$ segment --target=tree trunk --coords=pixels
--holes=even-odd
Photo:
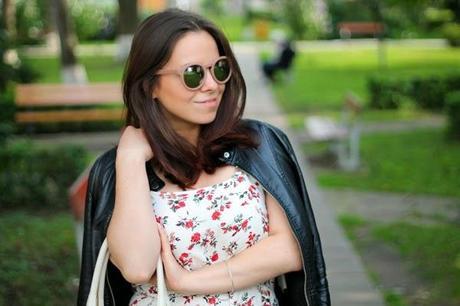
[[[52,0],[51,2],[54,13],[54,18],[60,39],[61,69],[61,75],[64,83],[86,83],[87,81],[86,73],[84,67],[78,64],[75,54],[75,49],[77,42],[70,18],[69,17],[68,8],[66,0]]]
[[[15,5],[14,0],[3,0],[2,3],[2,13],[3,17],[2,22],[3,22],[2,27],[6,30],[8,34],[10,39],[14,39],[16,30],[15,23]]]
[[[3,0],[2,3],[2,13],[3,17],[2,22],[2,26],[6,31],[8,34],[10,41],[14,41],[16,37],[16,25],[15,27],[16,21],[16,15],[15,4],[14,0]]]
[[[384,19],[382,3],[377,0],[373,0],[368,3],[369,7],[371,11],[374,21],[383,25],[384,27],[383,31],[379,32],[377,35],[378,41],[378,48],[377,52],[379,68],[387,68],[387,59],[385,42],[385,19]]]
[[[118,30],[116,60],[121,61],[126,59],[128,55],[134,33],[137,27],[139,21],[138,12],[138,8],[137,1],[131,0],[118,0],[119,8],[119,19]]]

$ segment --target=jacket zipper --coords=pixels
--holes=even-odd
[[[307,295],[306,289],[307,281],[307,273],[303,256],[303,251],[297,237],[292,228],[292,226],[290,226],[291,230],[292,233],[295,238],[296,241],[299,249],[302,255],[301,257],[302,261],[302,266],[305,277],[304,285],[303,290],[304,288],[304,294],[307,304],[307,306],[311,306]],[[256,178],[259,183],[267,193],[271,195],[272,197],[276,199],[267,189],[261,182],[261,180],[255,176],[249,171],[238,165],[233,165],[241,169],[250,174],[255,178]],[[285,209],[282,207],[284,211],[286,216],[287,216]]]

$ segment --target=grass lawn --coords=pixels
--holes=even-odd
[[[443,129],[424,129],[409,132],[368,134],[361,137],[361,152],[362,168],[356,172],[347,172],[322,168],[317,170],[317,177],[319,184],[325,187],[347,187],[365,190],[371,190],[452,196],[460,197],[460,143],[450,143],[445,140]],[[315,154],[324,149],[324,145],[315,144],[308,144],[303,147],[308,157]]]
[[[77,250],[72,219],[69,213],[52,213],[40,215],[18,211],[2,211],[0,218],[0,231],[1,235],[0,254],[0,306],[13,305],[41,306],[46,305],[74,305],[76,301],[76,288],[73,281],[79,275]]]
[[[112,56],[83,56],[79,58],[80,63],[84,65],[87,71],[88,78],[90,82],[112,82],[121,81],[124,67],[124,64],[116,62]],[[60,69],[59,59],[56,57],[36,58],[30,57],[26,59],[30,66],[41,75],[37,81],[39,83],[60,83],[61,81],[59,68]]]
[[[423,305],[458,305],[460,301],[460,249],[460,229],[458,225],[445,223],[425,224],[415,224],[402,221],[385,224],[377,222],[368,222],[355,215],[343,215],[338,219],[359,252],[364,240],[369,238],[361,237],[362,233],[367,231],[372,239],[388,244],[396,248],[407,261],[411,263],[411,270],[419,277],[424,279],[430,286],[429,294]],[[388,292],[385,296],[388,306],[409,306],[399,294]],[[368,230],[363,231],[363,227]],[[373,267],[368,267],[371,271]]]
[[[366,102],[368,98],[366,86],[366,81],[369,76],[378,73],[384,75],[406,77],[416,75],[436,75],[454,72],[460,73],[460,49],[441,49],[415,48],[396,46],[388,46],[387,51],[387,67],[379,70],[376,50],[351,48],[340,50],[328,50],[299,52],[294,62],[293,79],[292,83],[279,83],[274,86],[275,93],[280,104],[286,112],[304,112],[321,109],[340,108],[345,93],[351,90]]]

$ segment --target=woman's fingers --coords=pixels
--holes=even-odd
[[[167,250],[169,249],[170,251],[169,241],[165,232],[161,224],[158,223],[158,228],[160,236],[161,244],[161,246],[162,252]]]
[[[162,225],[158,223],[158,230],[160,235],[161,243],[161,255],[163,262],[167,287],[173,291],[182,290],[181,284],[183,279],[190,273],[180,265],[174,256],[172,252],[166,232]]]
[[[146,161],[150,160],[153,156],[153,153],[144,131],[140,128],[136,128],[132,126],[126,126],[122,132],[117,150],[117,152],[121,154],[126,153],[130,155],[138,155]]]

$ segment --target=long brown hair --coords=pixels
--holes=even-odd
[[[226,150],[236,147],[253,147],[257,146],[256,136],[244,126],[241,120],[244,109],[246,97],[246,86],[241,71],[225,35],[211,22],[196,14],[178,9],[168,9],[147,18],[139,27],[134,36],[129,56],[125,68],[123,79],[123,97],[127,110],[126,125],[132,125],[137,128],[143,128],[154,155],[151,165],[164,173],[167,179],[183,188],[189,187],[195,184],[203,170],[207,173],[214,173],[215,169],[223,164],[218,158]],[[215,120],[211,123],[202,126],[197,145],[193,145],[176,133],[163,114],[160,104],[152,101],[152,91],[157,81],[156,73],[167,63],[178,40],[190,31],[205,31],[213,37],[217,45],[220,55],[224,55],[229,58],[232,70],[232,77],[227,83]]]

